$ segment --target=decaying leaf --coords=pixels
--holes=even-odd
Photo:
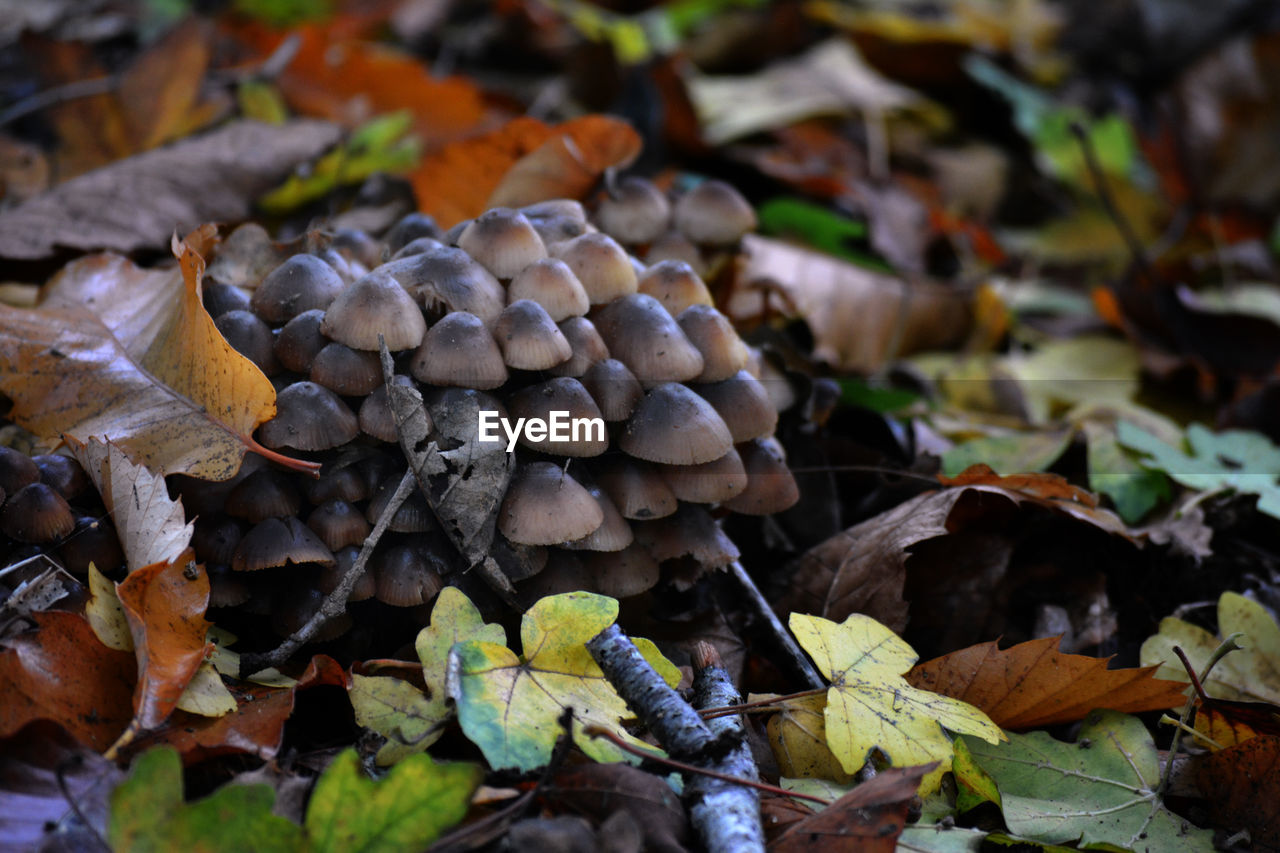
[[[109,648],[121,651],[132,652],[134,647],[128,621],[115,590],[115,585],[91,564],[88,575],[90,598],[85,607],[85,615],[99,641]]]
[[[677,794],[667,782],[656,775],[625,764],[601,764],[583,763],[562,769],[543,785],[541,793],[544,797],[602,822],[621,810],[630,815],[643,834],[646,849],[668,853],[686,849],[689,830],[687,816]]]
[[[922,794],[936,790],[944,773],[949,771],[954,748],[943,730],[971,734],[996,743],[1005,737],[984,713],[967,703],[912,687],[902,677],[917,659],[914,650],[885,626],[862,614],[853,614],[840,624],[818,617],[792,613],[789,624],[795,636],[830,682],[824,714],[827,743],[847,773],[854,773],[863,766],[871,749],[878,746],[898,768],[939,762],[921,781]]]
[[[1247,830],[1255,850],[1280,850],[1280,735],[1266,735],[1252,738],[1242,743],[1203,757],[1199,760],[1196,776],[1197,785],[1210,804],[1211,812],[1216,825]]]
[[[917,687],[960,699],[981,709],[1002,729],[1036,728],[1080,720],[1095,708],[1107,708],[1128,713],[1177,707],[1185,703],[1184,683],[1153,678],[1156,666],[1133,669],[1107,670],[1107,659],[1065,654],[1057,650],[1058,638],[1035,639],[1001,651],[994,641],[967,648],[915,666],[906,676],[907,681]]]
[[[822,849],[850,853],[891,853],[898,848],[898,837],[905,827],[908,810],[923,777],[934,768],[930,765],[910,767],[895,767],[884,770],[869,780],[860,784],[819,812],[791,826],[770,844],[770,850],[776,853],[798,853],[821,845]]]

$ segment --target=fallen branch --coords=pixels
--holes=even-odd
[[[728,573],[743,596],[751,615],[765,624],[789,664],[810,688],[825,690],[827,685],[808,657],[795,641],[791,634],[781,622],[750,576],[736,559],[730,564]]]

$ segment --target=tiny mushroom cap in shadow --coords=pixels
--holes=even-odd
[[[297,514],[302,506],[302,499],[292,477],[275,468],[263,468],[240,480],[226,497],[225,509],[228,514],[255,524],[272,517],[281,518]]]
[[[496,277],[505,280],[512,278],[528,265],[547,256],[547,251],[539,234],[523,213],[509,208],[497,207],[486,211],[474,219],[458,236],[457,244]]]
[[[615,455],[601,460],[595,468],[597,479],[614,504],[625,518],[636,520],[648,520],[664,517],[675,512],[677,508],[677,499],[659,472],[648,463],[621,455]]]
[[[394,416],[390,406],[388,391],[385,384],[369,394],[361,404],[358,414],[359,425],[363,432],[382,441],[393,443],[399,439]],[[395,374],[392,378],[394,384],[412,387],[413,382],[409,377]]]
[[[586,222],[586,212],[581,202],[574,199],[558,198],[534,203],[520,208],[521,212],[530,219],[551,218],[557,218],[561,217],[582,222]]]
[[[86,473],[75,458],[57,453],[33,455],[31,460],[39,471],[39,480],[51,486],[68,501],[73,500],[89,490],[91,483]]]
[[[316,580],[317,586],[326,596],[332,592],[352,568],[359,555],[359,549],[354,546],[347,546],[334,551],[335,565],[322,568]],[[363,601],[373,597],[375,590],[375,581],[368,567],[354,583],[347,600],[351,602]]]
[[[607,303],[619,297],[636,292],[637,284],[636,272],[626,251],[611,237],[604,233],[594,232],[584,234],[565,243],[556,245],[556,255],[567,264],[581,282],[592,305]]]
[[[671,207],[664,194],[649,180],[636,176],[630,176],[618,181],[616,185],[608,190],[597,207],[595,219],[600,228],[623,243],[632,244],[649,243],[665,232],[670,225]]]
[[[257,315],[247,310],[232,310],[219,315],[215,321],[215,326],[229,344],[241,354],[254,363],[265,375],[270,376],[279,372],[280,366],[274,352],[274,337],[270,327]]]
[[[502,352],[504,361],[509,367],[524,370],[546,370],[567,360],[572,356],[572,349],[568,341],[540,305],[530,300],[518,300],[504,309],[494,325],[493,335]]]
[[[727,565],[740,556],[737,548],[705,508],[696,504],[682,503],[673,515],[659,520],[634,523],[633,528],[636,539],[658,562],[688,556],[704,567],[718,567]]]
[[[277,449],[287,447],[305,451],[330,449],[350,442],[359,432],[357,417],[339,396],[327,388],[310,381],[292,383],[277,394],[277,415],[259,428],[260,441],[268,448]]]
[[[726,425],[709,403],[680,383],[666,383],[649,391],[621,432],[619,442],[624,452],[641,459],[668,464],[689,465],[713,461],[725,455],[732,446],[732,438]]]
[[[274,347],[277,360],[288,370],[302,374],[308,374],[316,356],[330,341],[319,331],[325,312],[321,309],[313,309],[297,315],[288,321],[277,334]]]
[[[731,450],[717,460],[696,465],[668,465],[659,467],[668,485],[679,500],[692,503],[721,503],[742,493],[748,487],[748,476],[741,458],[736,450]]]
[[[301,520],[295,517],[266,519],[253,527],[238,543],[232,558],[232,569],[236,571],[254,571],[291,564],[315,563],[330,566],[334,561],[334,555]]]
[[[230,565],[236,545],[247,530],[245,523],[221,512],[197,516],[191,540],[197,559],[202,562],[225,565]]]
[[[10,495],[15,493],[24,486],[41,481],[39,466],[32,458],[18,451],[6,446],[0,446],[0,488]]]
[[[380,336],[385,339],[388,350],[395,352],[418,347],[426,330],[426,322],[419,307],[408,293],[392,276],[381,270],[374,270],[345,288],[327,309],[320,328],[324,335],[355,350],[378,352]]]
[[[428,330],[420,347],[414,352],[410,364],[410,371],[415,378],[429,385],[465,387],[487,390],[499,387],[507,381],[509,375],[500,348],[482,319],[468,312],[456,311],[447,315]]]
[[[379,550],[371,561],[375,587],[375,597],[383,603],[397,607],[415,606],[432,600],[444,585],[440,576],[418,548],[407,544],[395,544]]]
[[[309,377],[312,381],[344,396],[362,396],[370,393],[385,382],[378,354],[367,350],[354,349],[333,340],[318,353],[311,366]]]
[[[631,294],[617,299],[595,312],[593,320],[611,355],[624,363],[647,388],[665,382],[683,382],[697,377],[704,369],[703,357],[688,339],[675,320],[654,298],[643,294]]]
[[[253,311],[269,323],[283,323],[305,311],[318,308],[325,309],[338,296],[345,284],[336,270],[320,258],[310,254],[298,254],[290,257],[268,275],[254,292],[250,300]]]
[[[41,482],[33,482],[21,487],[9,496],[0,513],[0,533],[20,542],[39,544],[49,543],[68,535],[75,529],[75,517],[65,499],[51,487]]]
[[[702,355],[704,363],[703,371],[693,380],[699,382],[715,382],[728,379],[744,368],[748,360],[748,350],[726,317],[713,307],[706,305],[694,305],[683,310],[675,319],[686,336]]]
[[[660,578],[660,565],[640,544],[633,541],[631,545],[620,551],[612,552],[578,552],[583,567],[591,574],[596,592],[616,598],[625,598],[639,594],[655,586]]]
[[[345,547],[362,544],[371,531],[371,526],[360,511],[350,502],[339,500],[330,500],[319,505],[308,516],[307,525],[331,551],[336,552]]]
[[[593,365],[609,358],[610,353],[594,324],[585,317],[572,317],[559,323],[558,326],[570,345],[573,354],[569,359],[550,369],[551,373],[561,376],[581,377]]]
[[[422,533],[435,527],[435,518],[421,491],[415,487],[397,509],[388,523],[387,529],[394,532],[409,533]],[[387,507],[403,476],[403,472],[398,472],[386,478],[378,487],[366,509],[366,517],[371,525],[376,525]]]
[[[607,358],[590,366],[580,380],[596,402],[605,420],[611,422],[624,421],[629,418],[644,395],[643,386],[626,365],[614,358]]]
[[[793,506],[799,499],[798,487],[785,461],[784,451],[775,438],[756,439],[738,446],[748,477],[748,487],[740,494],[725,502],[724,506],[738,513],[749,515],[765,515],[780,512]]]
[[[662,260],[649,267],[638,279],[638,292],[653,296],[673,317],[692,305],[713,305],[713,299],[704,281],[687,262],[678,260]]]
[[[541,441],[532,441],[527,430],[522,430],[519,440],[522,445],[544,453],[575,457],[597,456],[608,450],[608,438],[603,428],[603,418],[594,400],[578,380],[570,377],[560,377],[525,387],[514,393],[507,402],[511,418],[540,419],[550,425],[552,412],[566,412],[569,420],[590,419],[597,422],[594,429],[591,424],[564,424],[563,432],[567,437],[563,440],[553,439],[551,433]]]
[[[697,246],[678,231],[671,230],[650,244],[644,255],[644,261],[651,266],[670,260],[685,263],[700,277],[706,275],[708,269],[706,260]]]
[[[497,317],[505,303],[505,293],[497,278],[461,249],[450,247],[440,248],[391,261],[378,268],[394,277],[427,312],[429,316],[436,317],[451,311],[466,311],[488,321]]]
[[[694,243],[716,246],[725,246],[734,244],[755,227],[757,220],[754,210],[744,197],[730,184],[717,180],[706,180],[682,196],[676,203],[674,210],[674,218],[677,229]]]
[[[599,527],[587,536],[577,540],[564,543],[562,547],[572,550],[607,552],[614,552],[622,550],[632,544],[634,538],[630,526],[603,490],[598,487],[592,487],[587,490],[597,502],[603,512],[603,520]]]
[[[498,522],[499,530],[512,542],[530,545],[550,545],[580,539],[595,531],[604,520],[603,510],[588,491],[559,466],[548,462],[534,462],[521,465],[501,505]]]
[[[507,289],[508,304],[521,299],[530,299],[540,304],[554,321],[560,322],[568,318],[586,314],[590,305],[585,289],[571,269],[561,260],[553,258],[543,258],[526,266],[515,275]]]
[[[778,413],[764,385],[744,370],[720,382],[692,385],[692,390],[709,402],[725,421],[735,444],[772,434],[777,424]]]

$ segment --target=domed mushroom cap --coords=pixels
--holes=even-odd
[[[727,565],[740,556],[737,548],[704,507],[695,504],[681,503],[677,512],[667,518],[645,522],[636,522],[633,527],[636,540],[659,562],[688,556],[704,567],[714,568]]]
[[[229,566],[232,560],[235,549],[248,527],[243,522],[222,513],[201,514],[196,520],[191,542],[199,562]]]
[[[497,278],[461,249],[449,246],[394,260],[382,265],[379,270],[393,276],[432,317],[453,311],[467,311],[487,321],[497,318],[505,303],[505,293]]]
[[[414,353],[410,363],[410,373],[420,381],[430,385],[468,387],[484,390],[495,388],[506,382],[509,374],[498,345],[482,320],[470,312],[456,311],[447,315],[428,330],[421,345]]]
[[[226,498],[225,510],[228,514],[255,524],[271,517],[279,518],[296,515],[302,506],[302,499],[291,477],[283,472],[270,468],[264,468],[251,474],[236,484]]]
[[[332,552],[296,517],[282,518],[271,518],[257,524],[240,540],[233,555],[231,566],[234,571],[255,571],[292,564],[316,563],[329,566],[335,561]]]
[[[734,244],[744,235],[756,227],[757,221],[754,210],[744,197],[732,186],[720,180],[706,180],[680,198],[674,207],[674,220],[677,229],[694,243],[716,246],[725,246]]]
[[[704,365],[702,372],[694,379],[698,382],[715,382],[728,379],[744,368],[748,360],[748,350],[726,317],[713,307],[706,305],[694,305],[681,312],[676,319],[681,329],[703,357]]]
[[[274,337],[271,329],[260,317],[248,310],[230,310],[218,316],[215,320],[215,326],[227,342],[238,352],[253,362],[265,375],[270,376],[278,372],[280,367],[274,352]]]
[[[527,424],[519,439],[520,444],[543,453],[575,457],[597,456],[608,449],[608,439],[602,415],[591,396],[577,379],[562,377],[526,387],[514,393],[507,401],[511,419],[540,419],[547,427],[547,434],[542,441],[534,441]]]
[[[741,458],[736,450],[732,449],[718,460],[696,465],[672,465],[660,466],[660,470],[669,487],[679,500],[692,503],[722,503],[740,494],[748,487],[748,476]]]
[[[764,385],[743,369],[727,379],[713,383],[691,385],[692,390],[709,402],[725,422],[729,429],[735,444],[773,434],[779,415]]]
[[[411,296],[392,276],[381,270],[374,270],[345,288],[327,309],[319,330],[329,338],[356,350],[378,352],[380,335],[384,338],[388,349],[392,352],[416,348],[426,332],[426,323],[421,311]]]
[[[75,517],[65,499],[51,487],[41,482],[32,482],[18,489],[8,497],[0,514],[0,532],[17,541],[35,544],[49,543],[68,535],[75,529]]]
[[[678,261],[686,264],[700,277],[706,275],[708,270],[707,262],[700,249],[680,232],[671,230],[650,244],[644,255],[644,261],[651,267],[665,261]]]
[[[435,518],[422,492],[415,487],[397,509],[388,524],[387,529],[393,532],[410,533],[420,533],[432,529]],[[366,510],[366,517],[371,525],[376,525],[386,509],[403,476],[403,472],[398,472],[383,480],[370,501]]]
[[[425,603],[433,599],[443,586],[443,581],[433,566],[417,548],[403,543],[380,549],[371,562],[375,586],[375,597],[383,603],[397,607],[410,607]]]
[[[504,362],[510,367],[525,370],[546,370],[571,358],[572,350],[570,344],[541,306],[530,300],[518,300],[503,310],[494,325],[493,335],[502,353]]]
[[[508,304],[525,298],[539,303],[554,321],[559,322],[568,318],[586,314],[590,305],[585,289],[571,269],[561,260],[553,258],[544,258],[527,265],[515,275],[507,289]]]
[[[210,281],[206,278],[202,283],[202,303],[209,314],[215,320],[224,313],[235,310],[242,310],[251,311],[249,294],[241,288],[234,285]]]
[[[367,350],[357,350],[335,341],[322,348],[312,363],[309,377],[311,381],[344,396],[364,396],[383,384],[384,378],[378,354]]]
[[[47,484],[69,501],[75,499],[89,490],[91,484],[87,475],[76,459],[71,456],[56,454],[41,454],[30,457],[39,472],[39,480]]]
[[[550,255],[554,257],[570,241],[594,230],[588,223],[575,218],[564,216],[548,216],[546,217],[530,217],[531,223],[543,241]]]
[[[420,238],[429,238],[438,240],[443,237],[443,231],[431,216],[416,211],[407,214],[394,224],[384,237],[387,255],[394,255],[404,247]]]
[[[0,486],[7,494],[12,495],[24,486],[41,481],[39,466],[28,456],[9,447],[0,446]]]
[[[508,490],[500,510],[498,524],[501,533],[514,543],[533,545],[549,545],[583,538],[599,527],[605,518],[600,506],[587,490],[558,466],[546,461],[522,464]]]
[[[690,342],[672,316],[652,297],[642,294],[632,294],[622,297],[599,309],[593,316],[593,320],[611,355],[624,363],[644,385],[649,386],[664,382],[682,382],[698,376],[704,368],[703,358],[694,345]]]
[[[625,453],[649,461],[680,465],[690,465],[713,461],[725,455],[732,446],[731,435],[723,420],[705,400],[681,384],[668,382],[651,390],[641,402],[621,433],[619,442]]]
[[[309,373],[314,359],[329,341],[319,330],[324,316],[324,311],[320,309],[313,309],[301,313],[289,320],[280,330],[275,339],[274,349],[276,357],[285,369],[305,375]]]
[[[662,260],[649,267],[638,279],[638,292],[649,295],[658,300],[671,315],[675,316],[692,305],[713,305],[713,299],[704,281],[687,262],[678,260]]]
[[[361,404],[358,413],[358,422],[363,432],[382,441],[393,443],[399,439],[394,416],[391,410],[387,388],[385,383],[369,394]],[[412,387],[413,383],[409,377],[395,374],[392,378],[394,384]]]
[[[660,578],[660,566],[642,545],[633,541],[626,549],[614,552],[579,552],[577,556],[593,579],[595,589],[598,593],[619,599],[637,595],[655,586]]]
[[[550,369],[554,375],[563,376],[580,377],[593,365],[608,358],[610,354],[606,345],[592,322],[584,317],[572,317],[559,323],[558,327],[570,345],[572,354],[569,359]]]
[[[635,270],[625,250],[612,238],[604,233],[588,233],[556,246],[556,255],[567,264],[581,282],[592,305],[607,303],[619,297],[636,292],[637,282]]]
[[[747,488],[740,494],[724,503],[725,507],[739,513],[749,515],[768,515],[788,509],[799,500],[799,490],[794,478],[786,464],[784,450],[774,438],[754,439],[738,447],[748,476]]]
[[[347,257],[355,260],[368,269],[373,269],[382,262],[382,243],[367,233],[357,228],[338,228],[334,233],[330,247]]]
[[[210,588],[208,607],[215,608],[235,607],[249,600],[251,593],[249,585],[244,582],[244,576],[233,573],[229,566],[225,564],[206,565]]]
[[[603,515],[602,523],[593,532],[578,540],[563,543],[562,547],[572,550],[606,552],[615,552],[626,548],[632,544],[634,538],[630,526],[603,490],[598,487],[591,487],[588,491],[601,508]]]
[[[352,503],[340,500],[330,500],[319,505],[308,516],[306,524],[332,552],[336,552],[345,547],[362,544],[372,529],[364,516]]]
[[[660,473],[646,462],[619,455],[615,455],[601,460],[594,470],[599,483],[625,518],[636,520],[650,520],[667,516],[675,512],[678,505],[676,497]]]
[[[611,422],[624,421],[629,418],[644,395],[643,387],[626,365],[616,359],[607,358],[590,366],[580,380],[596,402],[605,420]]]
[[[276,449],[287,447],[305,451],[322,450],[340,446],[349,442],[358,434],[359,429],[357,419],[345,402],[332,391],[313,382],[301,381],[286,387],[277,394],[277,415],[259,428],[259,439],[267,448]]]
[[[519,209],[525,216],[532,220],[542,218],[566,218],[586,223],[586,212],[581,202],[574,199],[559,198],[542,201],[525,206]]]
[[[57,558],[64,568],[79,577],[86,577],[91,563],[103,573],[109,575],[119,568],[123,568],[125,557],[117,531],[108,518],[100,520],[91,516],[82,516],[76,519],[75,528],[56,548]]]
[[[457,244],[496,277],[500,279],[510,279],[531,263],[548,256],[542,240],[533,226],[523,213],[509,208],[497,207],[486,211],[472,221],[459,235]]]
[[[347,546],[335,551],[335,565],[322,568],[316,579],[317,588],[327,596],[335,589],[355,563],[359,555],[359,549],[354,546]],[[348,597],[348,602],[359,602],[373,597],[376,585],[372,572],[367,569],[355,580]]]
[[[595,218],[597,225],[620,242],[630,244],[648,243],[661,235],[669,226],[671,214],[670,205],[665,196],[651,181],[637,176],[630,176],[619,181],[602,199],[597,208]]]
[[[254,292],[250,300],[253,311],[269,323],[281,324],[306,310],[327,308],[343,289],[344,282],[336,270],[315,255],[299,254],[290,257],[268,275]]]

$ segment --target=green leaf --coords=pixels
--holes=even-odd
[[[1197,829],[1165,809],[1155,792],[1160,780],[1156,747],[1144,724],[1135,717],[1112,711],[1094,711],[1088,716],[1074,745],[1055,740],[1043,732],[1009,736],[1009,743],[992,746],[980,740],[964,739],[977,766],[994,780],[1000,792],[1003,815],[1011,833],[1055,845],[1077,841],[1083,846],[1108,844],[1130,849],[1178,853],[1213,850],[1211,831]]]
[[[944,476],[954,477],[973,464],[984,463],[1001,475],[1044,471],[1058,459],[1070,444],[1072,433],[1068,430],[1052,432],[1022,432],[978,438],[957,445],[943,453],[942,459]]]
[[[908,407],[922,399],[919,394],[903,389],[873,386],[864,380],[851,378],[837,380],[841,389],[841,402],[848,405],[860,406],[882,414],[895,412]]]
[[[423,849],[466,815],[470,799],[484,775],[480,766],[463,763],[436,763],[426,754],[411,755],[399,763],[380,782],[369,779],[361,773],[356,752],[350,748],[339,754],[319,779],[307,809],[305,824],[311,849],[320,853],[409,853]]]
[[[939,762],[939,766],[921,781],[921,796],[936,790],[943,774],[952,768],[953,745],[942,728],[999,741],[1004,734],[982,711],[962,701],[910,686],[902,677],[919,658],[911,647],[878,621],[861,614],[853,614],[840,624],[819,617],[792,613],[789,624],[794,635],[830,682],[824,716],[828,745],[848,774],[858,772],[873,746],[882,750],[895,766],[904,767]]]
[[[574,709],[573,741],[589,756],[603,762],[635,759],[604,739],[593,739],[582,734],[584,723],[606,727],[640,748],[658,752],[625,731],[619,722],[630,715],[623,700],[609,684],[585,647],[585,643],[616,620],[618,605],[614,599],[585,592],[575,592],[542,598],[523,616],[521,632],[523,658],[497,643],[472,640],[453,645],[449,692],[455,702],[463,732],[478,746],[494,769],[513,768],[527,772],[546,764],[561,730],[558,720],[565,707]],[[636,639],[636,646],[671,685],[679,682],[679,672],[649,641]]]
[[[1000,805],[1000,793],[994,782],[975,762],[963,738],[959,738],[954,743],[955,754],[952,767],[957,787],[956,812],[963,813],[986,802],[991,802]]]
[[[1087,465],[1090,489],[1106,495],[1111,499],[1125,523],[1136,524],[1153,508],[1169,498],[1171,491],[1168,478],[1164,473],[1139,466],[1130,453],[1121,448],[1113,431],[1097,423],[1086,423],[1084,427],[1087,443]]]
[[[303,837],[300,828],[288,820],[271,814],[275,794],[268,785],[226,785],[208,797],[190,804],[183,803],[183,782],[181,761],[176,751],[167,746],[146,751],[135,760],[128,779],[113,792],[108,833],[113,850],[135,853],[176,850],[210,853],[250,850],[272,853],[302,850]]]
[[[891,271],[891,267],[875,255],[869,247],[869,231],[865,222],[853,219],[822,206],[793,197],[779,197],[767,201],[758,209],[759,229],[764,234],[793,238],[833,256],[877,270]]]
[[[430,625],[420,631],[416,639],[415,648],[423,667],[424,679],[433,699],[438,698],[443,701],[445,694],[445,677],[449,651],[455,643],[472,640],[505,646],[506,634],[501,625],[485,623],[479,611],[464,593],[455,587],[444,587],[433,606]]]
[[[437,699],[430,698],[410,682],[391,676],[366,676],[354,674],[348,694],[358,724],[385,737],[387,742],[377,752],[376,763],[380,766],[387,766],[424,750],[440,738],[444,730],[443,723],[451,714],[442,695]]]

